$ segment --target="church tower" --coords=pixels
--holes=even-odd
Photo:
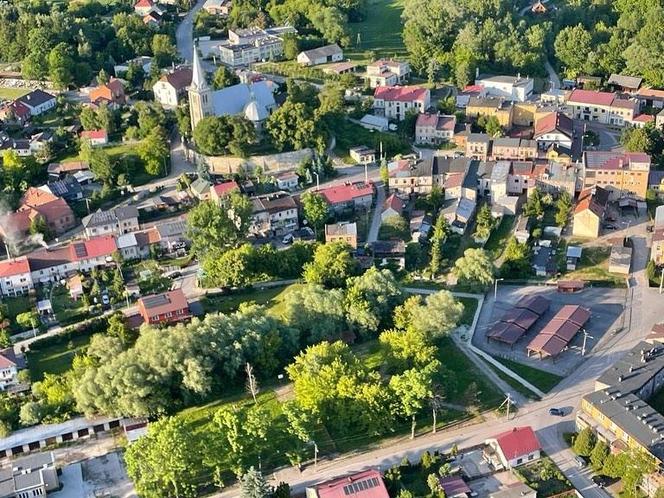
[[[205,117],[213,114],[212,90],[207,82],[203,68],[198,53],[198,48],[194,44],[193,51],[192,81],[188,90],[192,132],[194,130],[199,121]]]

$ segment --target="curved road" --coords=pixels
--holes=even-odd
[[[198,0],[194,6],[187,13],[183,18],[176,30],[176,43],[179,55],[183,59],[188,62],[191,62],[193,58],[193,20],[196,14],[202,7],[206,0]]]

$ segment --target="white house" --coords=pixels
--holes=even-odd
[[[45,113],[56,106],[56,97],[40,89],[36,89],[29,93],[18,98],[17,100],[28,107],[32,116],[36,116]]]
[[[540,458],[540,454],[541,446],[534,432],[530,426],[516,427],[487,440],[485,444],[487,445],[483,453],[484,458],[496,469],[510,469],[522,465]]]
[[[3,296],[14,296],[26,294],[35,287],[31,278],[29,262],[26,256],[22,256],[17,258],[5,260],[0,262],[0,294]]]
[[[276,175],[275,178],[277,185],[278,189],[282,190],[291,191],[296,190],[299,184],[299,177],[296,173],[288,171],[290,172],[283,172]]]
[[[188,67],[181,67],[162,75],[158,81],[153,86],[153,90],[155,101],[159,102],[163,107],[174,108],[178,106],[180,102],[180,98],[186,93],[187,87],[191,84],[192,78],[192,70]]]
[[[83,131],[80,135],[81,139],[88,140],[91,146],[102,146],[108,144],[108,135],[106,130],[102,129],[96,130],[89,130]]]
[[[509,101],[525,102],[533,93],[534,80],[530,78],[523,78],[519,75],[516,76],[498,75],[496,76],[485,76],[475,80],[475,85],[479,85],[484,88],[488,96],[502,97]]]
[[[343,61],[343,50],[336,44],[332,44],[317,48],[301,52],[297,55],[297,62],[305,66],[312,66],[329,63],[338,62]]]
[[[534,138],[540,150],[546,150],[552,145],[556,145],[562,147],[571,151],[574,137],[574,129],[572,119],[560,112],[552,112],[537,120],[535,126]]]
[[[411,72],[410,63],[389,59],[380,59],[366,66],[366,77],[370,88],[375,88],[381,86],[391,86],[403,84],[406,82]]]
[[[24,364],[16,356],[13,347],[9,347],[0,351],[0,390],[4,391],[8,388],[18,383],[17,375],[19,370]]]
[[[278,192],[276,193],[252,198],[253,209],[249,231],[255,235],[264,234],[269,234],[273,236],[279,236],[293,231],[299,227],[298,210],[297,205],[291,196],[284,192]]]
[[[84,227],[87,238],[103,235],[114,234],[119,235],[139,230],[138,211],[136,207],[132,206],[118,207],[108,211],[99,210],[83,218],[82,223]]]
[[[403,120],[409,111],[414,111],[418,113],[424,113],[430,106],[430,90],[426,88],[418,86],[398,86],[390,87],[384,86],[382,87],[377,87],[374,92],[374,110],[377,115],[382,115],[389,119],[398,120]]]

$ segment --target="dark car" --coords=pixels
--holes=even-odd
[[[167,278],[175,279],[180,278],[182,275],[182,273],[178,271],[174,271],[166,275],[169,277]]]
[[[611,478],[607,476],[603,475],[593,475],[592,478],[593,483],[600,487],[601,488],[603,488],[611,484],[612,482]]]
[[[582,468],[586,467],[588,462],[587,461],[584,457],[580,456],[576,456],[574,459],[574,460],[578,467]]]
[[[616,230],[618,227],[616,225],[610,224],[604,224],[603,227],[604,229],[611,230]]]
[[[564,410],[559,408],[550,408],[549,411],[549,415],[554,416],[559,416],[561,417],[565,415]]]

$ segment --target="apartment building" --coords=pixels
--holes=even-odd
[[[532,95],[534,86],[534,80],[530,78],[523,78],[519,75],[515,76],[504,75],[488,76],[483,76],[475,80],[475,85],[479,85],[484,88],[488,96],[501,97],[509,101],[524,102]]]
[[[651,159],[649,155],[644,153],[638,153],[607,151],[586,151],[583,155],[583,175],[584,179],[583,188],[588,188],[597,185],[609,191],[612,200],[628,195],[633,195],[645,200],[648,187]]]
[[[495,160],[510,160],[523,161],[532,160],[537,157],[537,142],[533,140],[514,138],[497,138],[493,140],[491,150],[491,157]]]
[[[442,115],[438,113],[423,113],[418,116],[415,128],[415,142],[421,144],[438,145],[442,143],[447,142],[453,139],[456,123],[456,116],[452,115]]]
[[[370,88],[374,88],[382,86],[392,86],[404,84],[407,80],[411,72],[410,63],[391,59],[380,59],[366,66],[366,78]]]
[[[31,275],[29,262],[26,256],[22,256],[17,258],[4,260],[0,262],[0,295],[10,297],[27,294],[30,290],[34,288],[34,284]]]
[[[279,236],[297,229],[299,225],[298,211],[297,206],[293,198],[286,192],[275,193],[252,198],[253,209],[251,218],[250,233],[261,235],[269,234],[273,236]]]
[[[638,113],[639,105],[638,101],[633,99],[620,98],[617,94],[606,92],[576,89],[571,94],[567,101],[568,111],[573,119],[595,122],[611,126],[622,127],[631,122]]]
[[[430,106],[430,90],[426,88],[417,86],[382,86],[376,88],[374,92],[374,102],[373,106],[376,114],[394,120],[403,120],[409,111],[414,111],[418,113],[424,113]]]
[[[218,47],[220,62],[231,67],[247,66],[252,63],[277,59],[283,55],[283,36],[288,33],[297,33],[294,28],[286,26],[263,29],[256,27],[241,29],[229,30],[228,39],[221,42]]]

